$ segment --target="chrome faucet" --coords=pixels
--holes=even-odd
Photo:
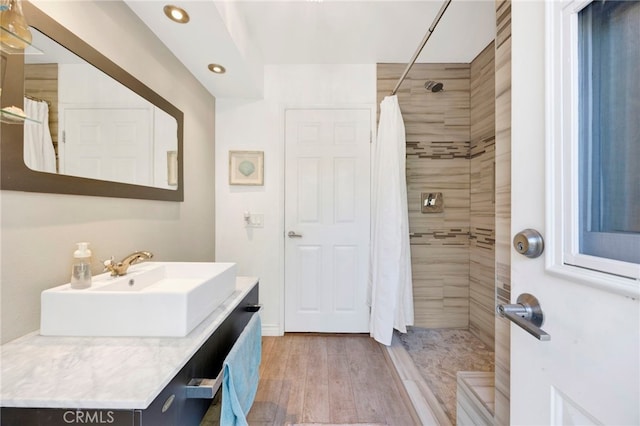
[[[108,260],[104,261],[105,271],[110,271],[111,276],[121,276],[126,274],[129,267],[134,264],[143,262],[144,261],[153,258],[153,253],[146,251],[137,251],[125,257],[121,262],[115,263],[113,256]]]

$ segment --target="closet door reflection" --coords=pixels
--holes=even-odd
[[[106,109],[64,108],[64,142],[60,150],[60,172],[71,175],[104,180],[125,182],[143,185],[153,185],[153,180],[151,158],[153,154],[149,132],[151,119],[148,109]]]

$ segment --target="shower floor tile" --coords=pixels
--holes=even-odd
[[[490,372],[494,371],[494,352],[467,330],[457,329],[425,329],[417,327],[409,327],[407,334],[396,333],[403,346],[453,424],[456,424],[456,407],[457,371],[481,371]]]

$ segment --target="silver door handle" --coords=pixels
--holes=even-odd
[[[497,306],[497,311],[501,317],[505,317],[541,341],[550,341],[550,335],[540,328],[544,321],[544,316],[537,298],[532,295],[527,293],[522,293],[518,298],[516,304],[506,304]]]
[[[293,231],[289,231],[287,235],[288,235],[289,238],[301,238],[302,236],[302,234],[297,234],[297,233]]]

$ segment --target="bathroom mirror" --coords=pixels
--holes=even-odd
[[[25,2],[22,8],[32,29],[33,44],[23,52],[8,52],[3,48],[2,87],[1,100],[3,108],[12,105],[21,106],[29,118],[23,123],[14,123],[3,118],[0,144],[2,189],[25,191],[178,201],[183,201],[182,139],[183,129],[183,113],[117,65],[29,3]],[[45,146],[50,152],[34,149],[33,138],[40,141],[43,130],[52,138]],[[37,120],[43,102],[49,112],[50,120]],[[42,126],[42,122],[49,122],[48,131]],[[49,146],[56,146],[55,153]]]

